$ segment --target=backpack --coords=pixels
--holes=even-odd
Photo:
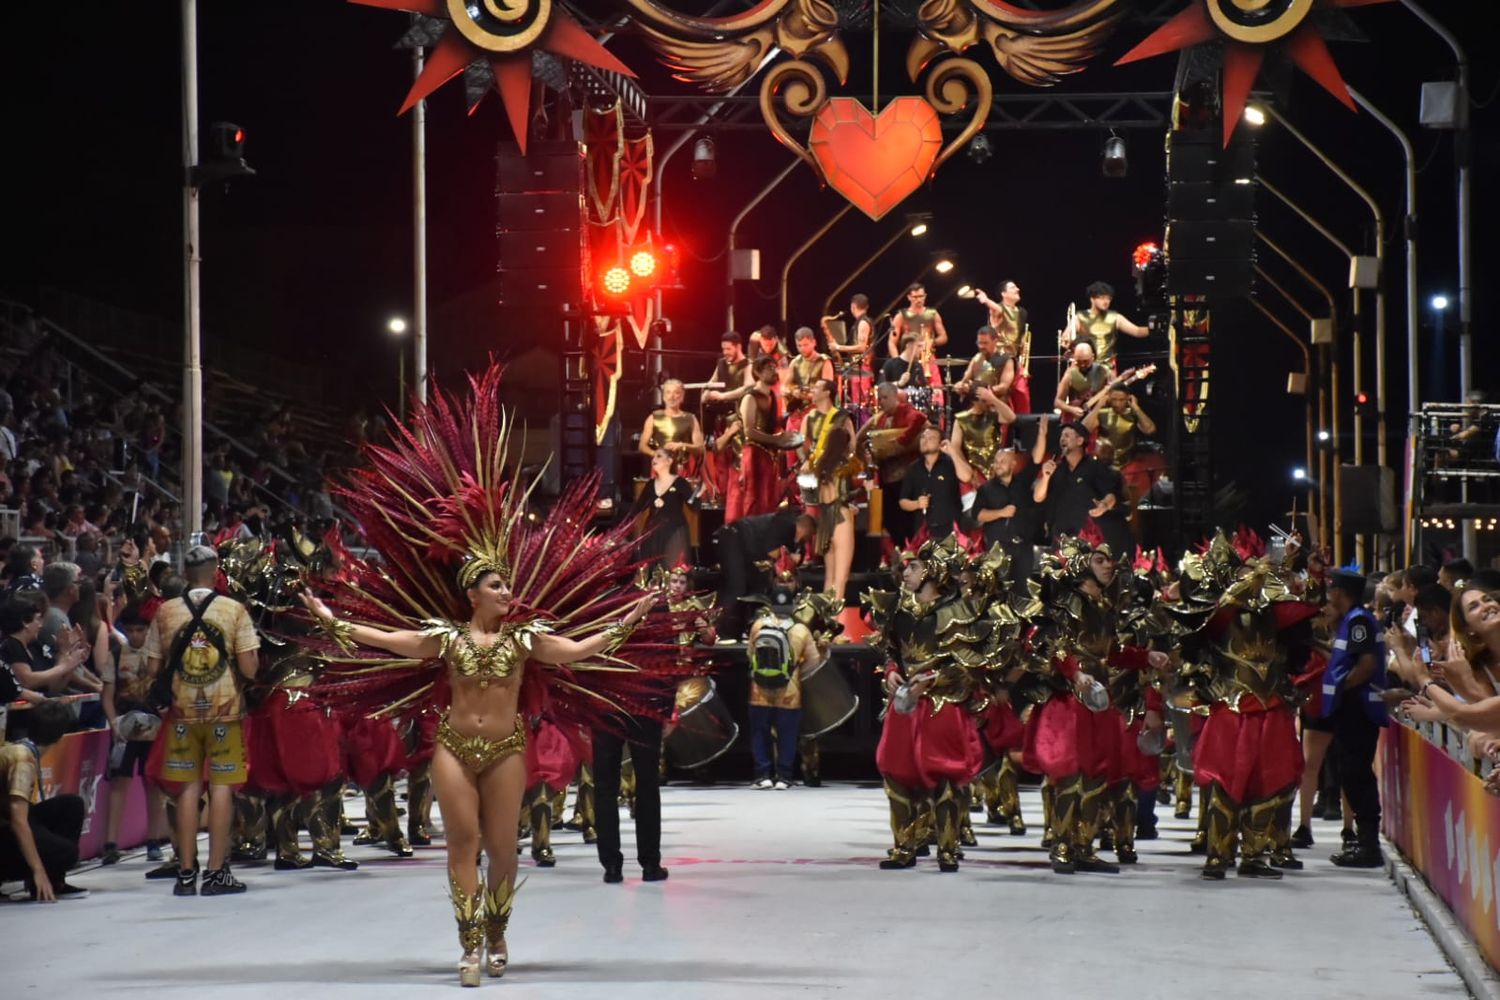
[[[206,687],[218,681],[230,667],[230,657],[224,635],[218,627],[203,617],[218,594],[212,592],[197,607],[186,594],[182,599],[191,616],[174,638],[161,671],[153,681],[151,699],[153,707],[164,710],[172,706],[174,678],[180,674],[184,682],[193,686]]]
[[[753,683],[765,689],[779,689],[787,686],[790,682],[794,668],[789,630],[791,623],[785,619],[770,617],[761,621],[752,647],[748,650],[751,678]]]

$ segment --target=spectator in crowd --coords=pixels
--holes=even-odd
[[[182,783],[178,797],[177,843],[180,868],[173,894],[199,895],[197,853],[198,803],[203,791],[203,768],[207,762],[209,777],[209,858],[201,892],[205,895],[241,893],[247,887],[229,872],[228,856],[233,787],[243,784],[247,777],[242,722],[246,707],[235,672],[253,680],[258,668],[259,639],[246,607],[231,599],[219,597],[214,590],[218,569],[217,552],[199,544],[189,549],[185,557],[186,594],[161,604],[148,631],[146,643],[147,668],[160,691],[170,690],[171,712],[162,772],[165,779]]]
[[[1392,669],[1405,682],[1413,686],[1421,674],[1429,671],[1439,676],[1445,675],[1443,665],[1449,645],[1451,592],[1438,583],[1424,588],[1417,594],[1414,606],[1416,623],[1414,634],[1400,628],[1391,627],[1386,630],[1386,642],[1392,658]],[[1478,694],[1479,699],[1494,694],[1493,688],[1487,684]]]
[[[43,666],[56,662],[62,643],[61,637],[69,632],[68,645],[80,644],[86,652],[85,658],[69,681],[69,686],[91,693],[102,692],[102,683],[90,667],[95,660],[97,648],[92,639],[74,624],[71,615],[79,600],[81,572],[75,563],[59,561],[46,566],[43,572],[43,592],[48,604],[34,651]],[[86,720],[103,722],[101,718]]]
[[[5,590],[12,593],[20,590],[27,589],[40,591],[42,586],[41,573],[46,563],[39,549],[27,544],[16,544],[11,549],[7,557],[4,573]]]
[[[0,746],[0,787],[7,789],[7,807],[0,815],[0,880],[24,879],[31,899],[45,902],[86,897],[89,891],[66,882],[66,873],[79,861],[79,842],[86,816],[84,800],[74,794],[59,794],[43,801],[41,794],[41,755],[44,750],[61,740],[72,724],[72,714],[67,704],[46,700],[28,710],[27,739]]]
[[[160,718],[149,706],[149,694],[153,678],[148,665],[145,646],[149,623],[133,608],[122,615],[119,623],[126,639],[125,644],[116,646],[102,670],[104,689],[102,704],[114,742],[109,762],[110,807],[101,862],[106,865],[116,864],[122,856],[117,846],[120,823],[133,774],[145,776],[147,762],[154,740],[150,725],[160,726]],[[148,826],[146,844],[148,861],[160,862],[169,837],[165,795],[155,782],[146,781]]]
[[[79,567],[82,575],[85,579],[96,579],[102,567],[102,560],[99,554],[99,548],[102,534],[94,532],[87,532],[76,537],[74,561]]]
[[[1471,562],[1467,559],[1460,557],[1445,561],[1438,573],[1439,583],[1445,588],[1451,591],[1455,589],[1460,581],[1466,582],[1474,576],[1475,571]]]
[[[44,694],[65,689],[73,674],[86,659],[88,651],[81,643],[73,642],[49,664],[40,662],[35,649],[41,630],[46,601],[40,591],[24,589],[11,594],[0,611],[0,629],[5,637],[0,643],[0,655],[20,686],[24,689]],[[63,633],[64,643],[76,636],[71,629]]]

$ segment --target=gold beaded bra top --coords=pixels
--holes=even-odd
[[[535,636],[551,633],[551,627],[541,620],[502,622],[496,639],[491,643],[480,645],[473,637],[468,623],[431,620],[423,622],[422,635],[439,638],[440,642],[440,656],[457,676],[477,680],[481,688],[506,680],[524,664],[531,651]]]

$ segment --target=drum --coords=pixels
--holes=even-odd
[[[679,683],[677,693],[677,719],[675,725],[664,741],[668,762],[676,767],[688,769],[706,765],[727,751],[738,736],[739,729],[723,699],[718,696],[715,683],[711,678],[695,677],[686,679]]]
[[[802,703],[801,724],[801,737],[806,738],[821,736],[837,728],[854,715],[859,705],[859,700],[848,681],[828,655],[803,674],[801,678]]]

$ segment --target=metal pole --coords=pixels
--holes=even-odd
[[[1404,161],[1404,215],[1402,227],[1406,246],[1405,254],[1407,346],[1407,385],[1408,397],[1406,427],[1406,441],[1411,442],[1415,436],[1415,415],[1420,405],[1418,330],[1416,169],[1413,148],[1409,140],[1397,125],[1356,90],[1350,88],[1350,94],[1372,117],[1394,135],[1401,147]],[[1412,535],[1410,517],[1406,517],[1403,527],[1406,559],[1411,557]],[[1411,509],[1409,496],[1406,510]]]
[[[202,533],[202,408],[200,285],[201,248],[200,241],[199,192],[193,172],[199,161],[196,37],[196,0],[182,0],[182,102],[183,124],[185,312],[182,426],[183,541],[187,545],[199,544]]]
[[[1375,254],[1377,265],[1375,348],[1376,359],[1377,463],[1383,466],[1387,464],[1385,416],[1386,408],[1385,347],[1384,238],[1385,233],[1383,215],[1375,199],[1304,134],[1289,123],[1273,105],[1268,105],[1267,110],[1283,128],[1291,134],[1364,201],[1371,211],[1375,226]]]
[[[1403,5],[1443,40],[1453,53],[1456,64],[1457,88],[1456,102],[1459,118],[1455,136],[1455,155],[1458,169],[1457,188],[1457,231],[1458,275],[1460,399],[1465,401],[1473,387],[1472,342],[1472,253],[1471,230],[1472,198],[1472,143],[1469,112],[1469,61],[1456,36],[1413,0],[1402,0]],[[1463,531],[1464,556],[1477,559],[1477,534],[1474,521],[1466,518]]]
[[[834,288],[825,301],[822,308],[822,314],[827,315],[837,296],[851,285],[853,281],[910,231],[911,225],[907,222],[844,278],[840,284]]]
[[[784,169],[758,192],[733,219],[728,230],[727,251],[727,264],[728,274],[727,285],[728,301],[726,330],[735,330],[735,320],[734,253],[738,228],[742,221],[801,163],[800,158],[794,156]]]
[[[1293,330],[1272,313],[1259,299],[1252,296],[1248,299],[1261,313],[1296,344],[1303,356],[1304,364],[1304,384],[1310,382],[1312,374],[1311,352],[1307,345],[1303,343]],[[1305,469],[1308,476],[1314,475],[1314,444],[1312,396],[1304,390],[1305,402],[1308,418],[1305,430]],[[1298,303],[1261,268],[1257,265],[1256,272],[1260,277],[1278,291],[1301,312],[1306,313]],[[1313,494],[1309,493],[1309,504]]]
[[[412,112],[413,238],[413,376],[417,400],[426,403],[428,374],[426,197],[425,162],[425,99],[417,103]],[[424,47],[416,46],[413,50],[413,79],[420,77],[424,64]],[[404,419],[406,400],[403,376],[401,411]],[[402,354],[404,368],[405,349]]]
[[[1338,367],[1336,350],[1330,352],[1328,345],[1318,345],[1319,377],[1318,422],[1320,428],[1329,428],[1334,464],[1332,477],[1329,468],[1329,448],[1320,449],[1318,455],[1318,474],[1320,485],[1320,501],[1319,546],[1328,549],[1334,526],[1335,513],[1343,501],[1337,473],[1341,461],[1340,426],[1337,406],[1330,407],[1330,392],[1336,399]],[[1331,290],[1283,248],[1258,229],[1256,236],[1300,275],[1304,281],[1318,290],[1327,302],[1332,333],[1337,337],[1338,323],[1336,300]],[[1326,383],[1323,377],[1324,373],[1329,377]]]
[[[1317,396],[1313,390],[1314,371],[1310,346],[1302,343],[1292,330],[1267,313],[1268,317],[1296,343],[1303,356],[1303,392],[1307,413],[1306,443],[1307,447],[1307,474],[1309,478],[1315,477],[1314,425],[1320,432],[1323,428],[1316,405]],[[1268,286],[1280,294],[1310,325],[1313,318],[1312,313],[1307,309],[1264,269],[1256,264],[1256,273]],[[1310,495],[1309,510],[1314,510],[1314,501],[1322,498],[1316,490]],[[1320,518],[1327,512],[1319,506],[1317,513]],[[1265,307],[1256,301],[1256,305],[1265,312]]]
[[[404,338],[397,338],[398,355],[398,417],[404,423],[406,415],[407,392],[406,387],[406,351]]]
[[[847,202],[830,219],[792,253],[783,267],[780,288],[780,313],[781,327],[786,328],[788,315],[788,288],[790,271],[798,259],[840,221],[853,207],[852,203]]]

